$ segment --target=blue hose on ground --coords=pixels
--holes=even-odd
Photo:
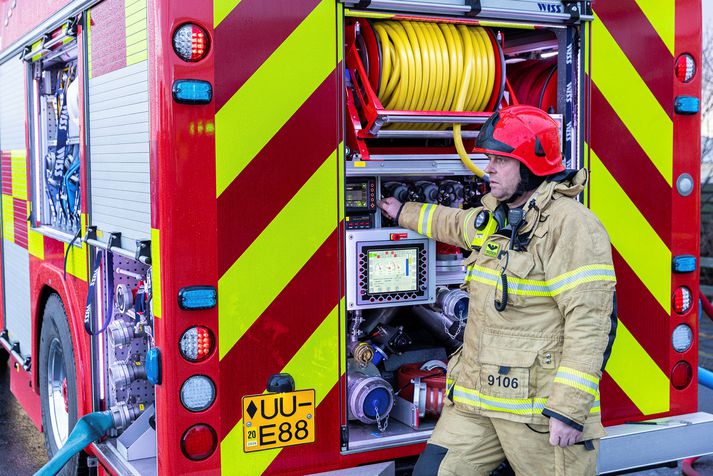
[[[113,418],[109,412],[95,412],[83,416],[77,423],[64,445],[47,464],[46,464],[33,476],[55,476],[73,456],[78,453],[90,444],[105,435],[113,426]]]
[[[698,367],[698,383],[710,389],[713,389],[713,372],[702,367]]]

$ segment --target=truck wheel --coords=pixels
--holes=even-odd
[[[51,459],[63,445],[78,419],[77,410],[77,387],[74,355],[66,311],[59,295],[53,294],[48,299],[44,309],[39,348],[39,379],[42,420],[46,448]],[[68,476],[77,474],[80,456],[76,455],[67,463],[59,474]]]

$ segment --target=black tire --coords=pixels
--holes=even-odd
[[[51,414],[50,390],[48,377],[51,354],[58,356],[57,352],[61,351],[62,362],[56,365],[64,367],[64,374],[66,378],[66,391],[68,406],[68,424],[67,435],[73,429],[78,419],[77,410],[77,388],[75,360],[68,320],[64,306],[58,295],[52,294],[48,299],[44,309],[39,348],[39,380],[41,403],[42,422],[46,449],[50,458],[54,456],[61,446],[57,442],[56,433],[58,429],[53,427],[53,421]],[[81,464],[80,459],[80,453],[69,460],[59,475],[66,476],[73,476],[77,474]],[[52,362],[60,362],[56,360]]]

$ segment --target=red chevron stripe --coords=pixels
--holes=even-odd
[[[324,114],[325,110],[335,110],[337,95],[335,75],[331,73],[280,130],[218,198],[218,226],[221,231],[218,262],[220,276],[224,274],[277,215],[337,147],[336,136],[336,118],[334,114]],[[240,210],[239,218],[235,213]],[[328,137],[335,137],[331,142]],[[294,148],[299,143],[299,150]]]
[[[671,248],[671,203],[670,199],[672,191],[670,187],[597,87],[594,81],[590,81],[591,87],[591,116],[597,123],[591,127],[590,145],[606,167],[667,246]]]
[[[619,319],[632,334],[665,374],[667,374],[670,343],[670,317],[663,309],[648,289],[614,247],[612,247],[613,258],[617,280],[617,307]]]
[[[235,404],[242,396],[261,393],[265,388],[269,376],[280,372],[339,302],[340,294],[338,275],[338,236],[336,228],[305,265],[251,327],[220,362],[221,381],[222,419],[222,437],[226,436],[242,417],[240,404]],[[252,362],[260,365],[245,365]],[[338,363],[338,355],[333,357]]]
[[[602,420],[606,425],[619,424],[629,421],[641,419],[643,414],[616,382],[612,378],[606,371],[601,378],[600,385]]]
[[[215,81],[215,92],[216,110],[220,109],[255,72],[299,25],[321,1],[315,0],[242,0],[216,28],[214,34],[216,74]],[[265,22],[266,17],[270,19],[268,27]]]
[[[12,195],[12,175],[11,171],[12,167],[11,152],[2,152],[0,155],[0,163],[2,170],[2,193],[8,195]]]
[[[14,237],[15,243],[23,248],[27,249],[28,245],[28,223],[27,202],[24,200],[13,198],[14,230]]]
[[[598,1],[594,9],[605,26],[644,81],[668,115],[673,119],[673,84],[671,76],[674,65],[672,55],[635,0]],[[608,74],[616,74],[615,71]]]

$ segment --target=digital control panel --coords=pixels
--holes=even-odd
[[[435,301],[435,242],[411,231],[390,228],[374,230],[356,230],[347,234],[347,305],[348,309],[354,309],[431,303]]]
[[[372,178],[360,178],[358,179],[349,179],[345,187],[345,207],[347,211],[361,211],[376,212],[376,181]]]
[[[345,218],[345,225],[347,230],[358,229],[370,229],[374,227],[374,214],[348,214]]]

